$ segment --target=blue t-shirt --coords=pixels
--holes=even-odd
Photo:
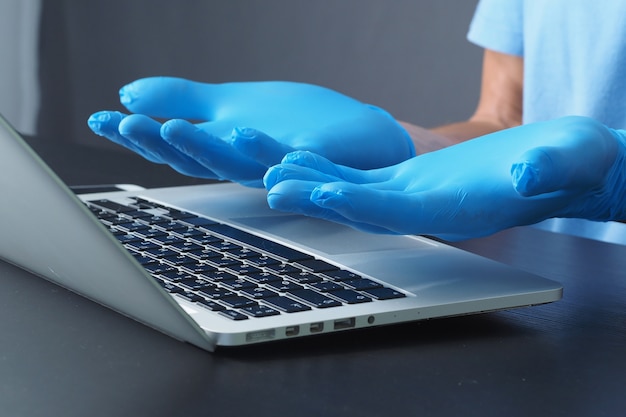
[[[626,129],[626,1],[614,0],[480,0],[468,33],[468,39],[479,46],[500,52],[524,57],[523,122],[527,123],[569,115],[580,115],[592,117],[613,128]]]

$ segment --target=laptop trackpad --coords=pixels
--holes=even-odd
[[[268,234],[292,242],[297,246],[304,245],[317,251],[331,255],[366,252],[404,249],[424,245],[428,246],[437,245],[435,242],[425,241],[419,238],[413,239],[403,236],[370,234],[357,231],[347,226],[312,218],[295,215],[280,215],[276,216],[241,217],[229,219],[249,228],[254,233]]]

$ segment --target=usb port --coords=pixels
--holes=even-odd
[[[334,330],[340,330],[344,329],[353,328],[355,325],[355,318],[346,318],[344,319],[335,320],[334,323]]]

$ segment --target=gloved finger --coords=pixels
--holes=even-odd
[[[452,241],[484,236],[496,232],[498,228],[481,227],[477,229],[473,222],[468,222],[464,214],[459,215],[464,199],[463,192],[451,193],[447,190],[434,190],[415,193],[408,193],[404,191],[375,189],[368,186],[340,182],[323,184],[311,191],[311,201],[322,208],[331,210],[354,224],[368,224],[372,228],[377,228],[396,234],[429,235]]]
[[[287,180],[277,184],[268,191],[267,198],[268,204],[270,208],[280,211],[295,213],[327,220],[346,225],[365,232],[381,234],[387,234],[391,233],[389,230],[367,224],[358,223],[348,219],[333,210],[323,208],[311,201],[311,193],[320,183],[315,181]]]
[[[445,201],[438,201],[437,192],[413,193],[409,194],[403,191],[375,189],[368,186],[341,182],[324,184],[311,191],[311,201],[316,205],[333,211],[342,217],[355,224],[368,224],[370,228],[377,228],[395,234],[410,234],[431,235],[451,240],[457,240],[469,238],[463,232],[464,226],[455,224],[455,214],[454,210],[448,212],[446,208],[458,206]]]
[[[153,117],[170,119],[179,118],[201,120],[210,120],[213,115],[213,104],[218,100],[219,90],[216,85],[197,82],[180,78],[168,77],[151,77],[137,80],[119,89],[120,102],[131,112],[145,114]]]
[[[415,199],[405,192],[394,190],[390,191],[371,188],[367,186],[345,182],[335,182],[321,185],[312,191],[310,198],[313,203],[323,208],[331,210],[354,222],[365,223],[392,231],[399,234],[413,233],[414,223],[418,223],[420,219],[422,208],[420,204],[416,204]]]
[[[304,167],[293,164],[280,164],[269,168],[263,178],[263,182],[266,189],[270,189],[280,182],[289,180],[312,181],[321,183],[341,181],[343,179],[306,167]]]
[[[160,131],[161,136],[167,143],[208,169],[217,174],[219,178],[239,182],[245,185],[257,187],[263,187],[261,179],[267,168],[254,160],[240,153],[229,144],[221,139],[210,134],[204,130],[184,120],[176,119],[163,124]]]
[[[233,147],[243,154],[268,167],[279,163],[286,154],[293,151],[293,148],[278,141],[263,132],[250,128],[238,127],[233,130],[230,142]]]
[[[119,125],[127,115],[116,111],[101,111],[91,115],[88,120],[88,125],[94,133],[122,146],[140,155],[151,162],[158,163],[164,163],[159,157],[145,151],[119,132]]]
[[[340,178],[348,182],[359,184],[387,181],[391,175],[391,171],[384,168],[369,170],[361,170],[333,163],[328,159],[309,151],[295,151],[285,155],[281,162],[284,164],[291,164],[312,169],[336,178]]]
[[[187,175],[201,178],[216,179],[217,175],[209,169],[175,148],[162,139],[160,135],[161,124],[147,116],[140,114],[136,114],[125,117],[119,124],[119,131],[121,135],[134,144],[137,149],[141,149],[143,155],[150,155],[154,160],[158,160],[169,165],[178,172]]]

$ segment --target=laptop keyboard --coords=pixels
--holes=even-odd
[[[364,303],[405,297],[403,293],[294,249],[215,221],[144,199],[135,198],[132,203],[125,205],[109,200],[94,200],[86,203],[88,207],[165,290],[232,320],[242,320],[310,310],[317,308],[333,308],[348,304]]]

